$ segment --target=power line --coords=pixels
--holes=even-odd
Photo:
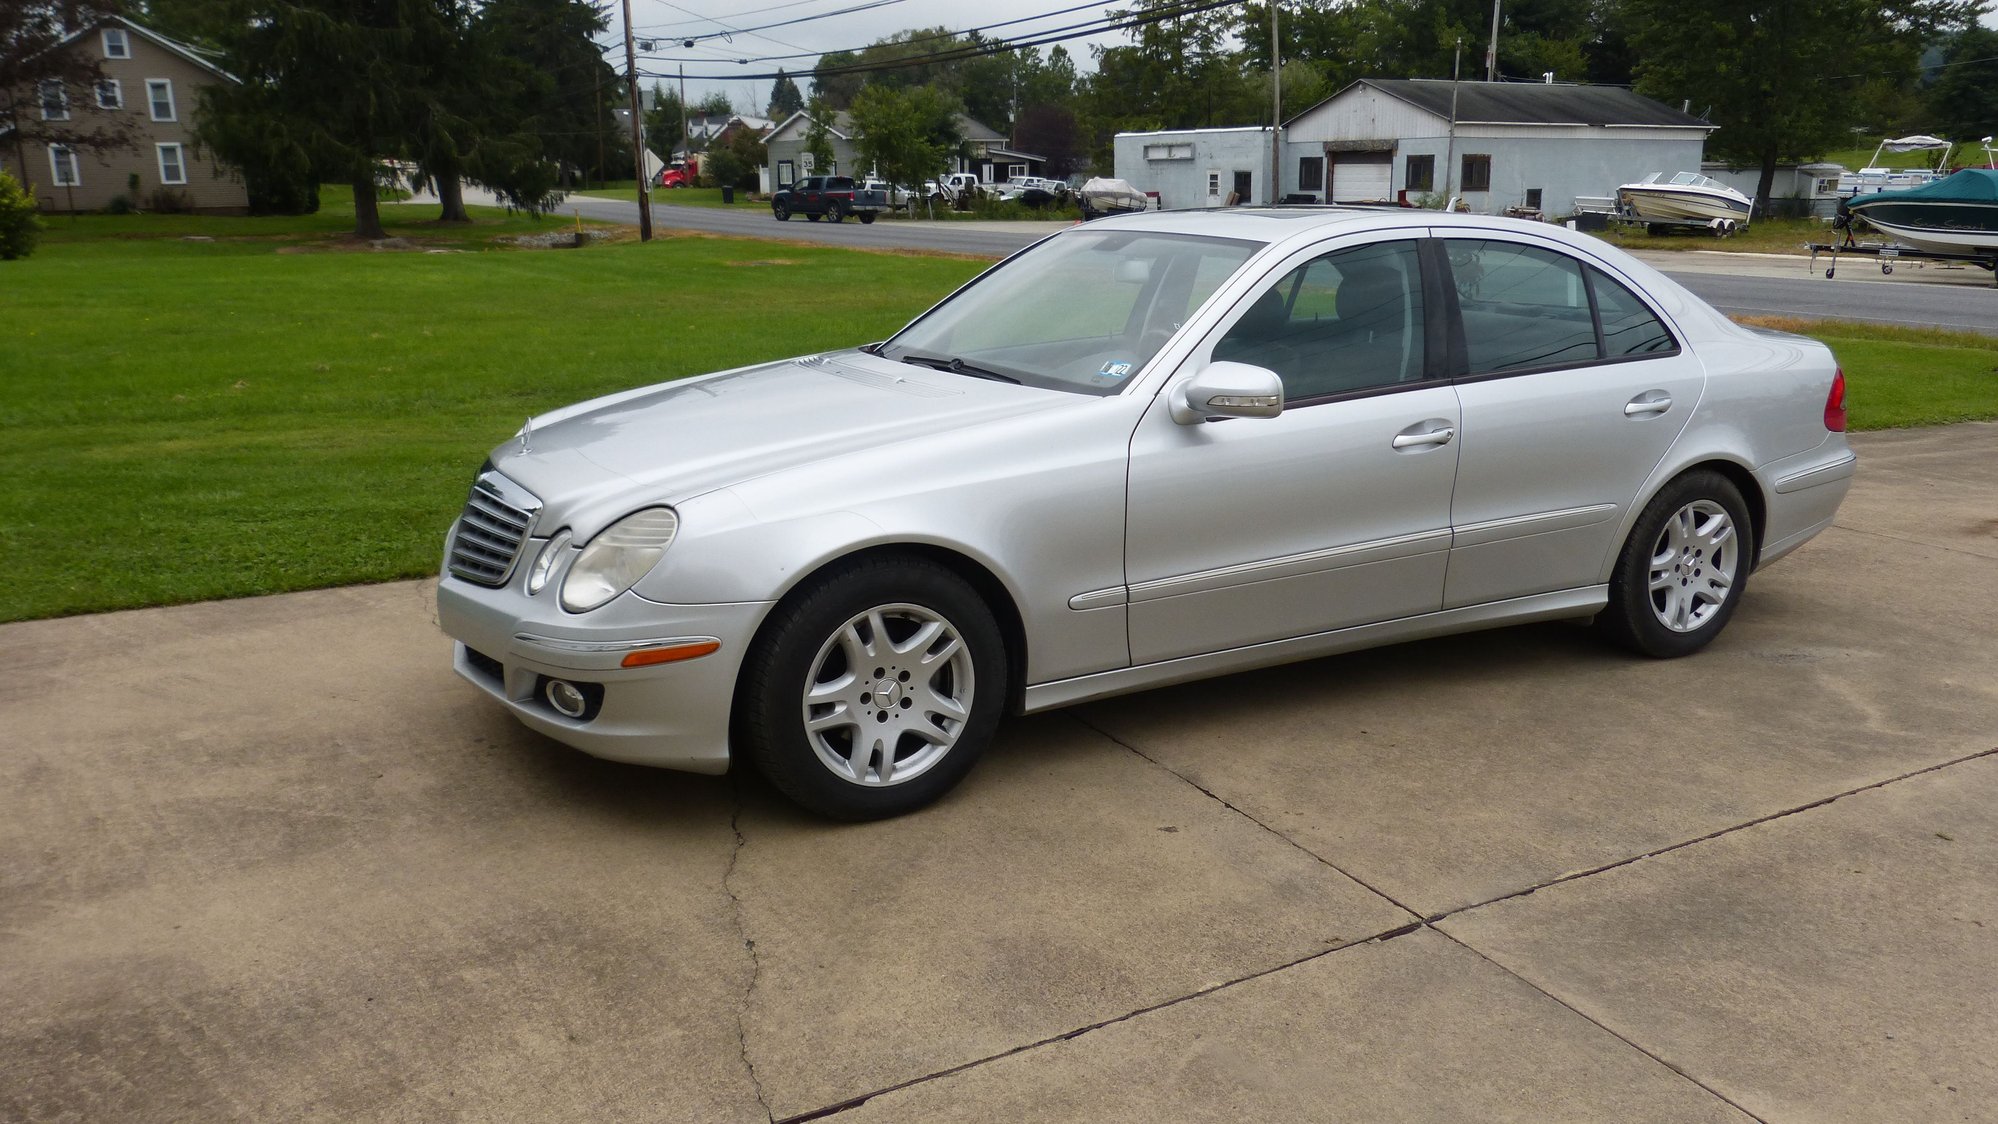
[[[809,4],[823,2],[823,0],[791,0],[791,2],[767,7],[732,13],[736,17],[761,14],[772,11],[784,10]],[[666,29],[685,25],[694,22],[710,23],[715,21],[701,16],[698,21],[679,21],[665,24],[641,25],[638,30],[662,32]],[[660,37],[673,38],[669,34]]]
[[[950,39],[1073,13],[1078,11],[1101,8],[1102,0],[1038,14],[971,28],[935,33],[896,41],[897,45]],[[832,50],[791,54],[741,57],[733,60],[739,63],[778,61],[801,58],[815,58],[834,53],[850,53],[865,50],[866,45]],[[644,55],[649,61],[688,62],[717,61],[709,59],[683,58],[672,56]],[[1030,33],[1035,35],[1067,29],[1063,28],[1049,28]],[[1114,16],[1104,16],[1104,21],[1122,18]]]
[[[1168,10],[1157,10],[1136,15],[1128,14],[1110,19],[1032,33],[1035,37],[913,56],[873,63],[861,63],[814,69],[810,73],[812,77],[903,69],[936,62],[957,61],[1075,39],[1105,32],[1140,27],[1237,4],[1240,0],[1206,0]],[[690,79],[725,82],[740,79],[775,79],[775,73],[686,75]],[[647,61],[678,61],[647,55]],[[645,72],[657,77],[670,76],[662,73]]]
[[[856,13],[906,2],[908,0],[866,0],[864,2],[824,12],[746,28],[733,27],[714,17],[698,17],[704,20],[723,26],[738,34],[750,34],[764,30],[811,22],[832,17]],[[669,36],[669,38],[689,39],[718,38],[720,33]],[[695,14],[676,4],[668,4],[678,10]]]

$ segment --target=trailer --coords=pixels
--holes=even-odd
[[[1824,277],[1831,280],[1835,277],[1839,257],[1848,255],[1876,259],[1882,275],[1891,275],[1897,262],[1971,264],[1992,272],[1994,287],[1998,287],[1998,249],[1979,252],[1954,252],[1923,250],[1892,243],[1862,243],[1849,239],[1839,243],[1805,243],[1803,247],[1811,253],[1810,268],[1815,271],[1818,257],[1821,253],[1830,255],[1831,263],[1824,271]]]
[[[1709,218],[1657,218],[1638,215],[1627,207],[1607,217],[1609,222],[1620,225],[1641,227],[1651,234],[1686,233],[1709,233],[1717,237],[1725,237],[1748,225],[1735,219]]]

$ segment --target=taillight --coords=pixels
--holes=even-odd
[[[1828,431],[1843,432],[1847,429],[1846,392],[1846,385],[1842,369],[1837,369],[1824,407],[1824,424]]]

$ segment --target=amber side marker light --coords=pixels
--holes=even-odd
[[[710,640],[695,643],[634,651],[623,657],[620,665],[625,668],[634,668],[703,657],[718,650],[721,645],[719,641]]]

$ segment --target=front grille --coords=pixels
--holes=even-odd
[[[475,480],[452,541],[449,556],[449,572],[465,580],[496,587],[504,584],[515,567],[541,502],[496,472],[486,471]]]

